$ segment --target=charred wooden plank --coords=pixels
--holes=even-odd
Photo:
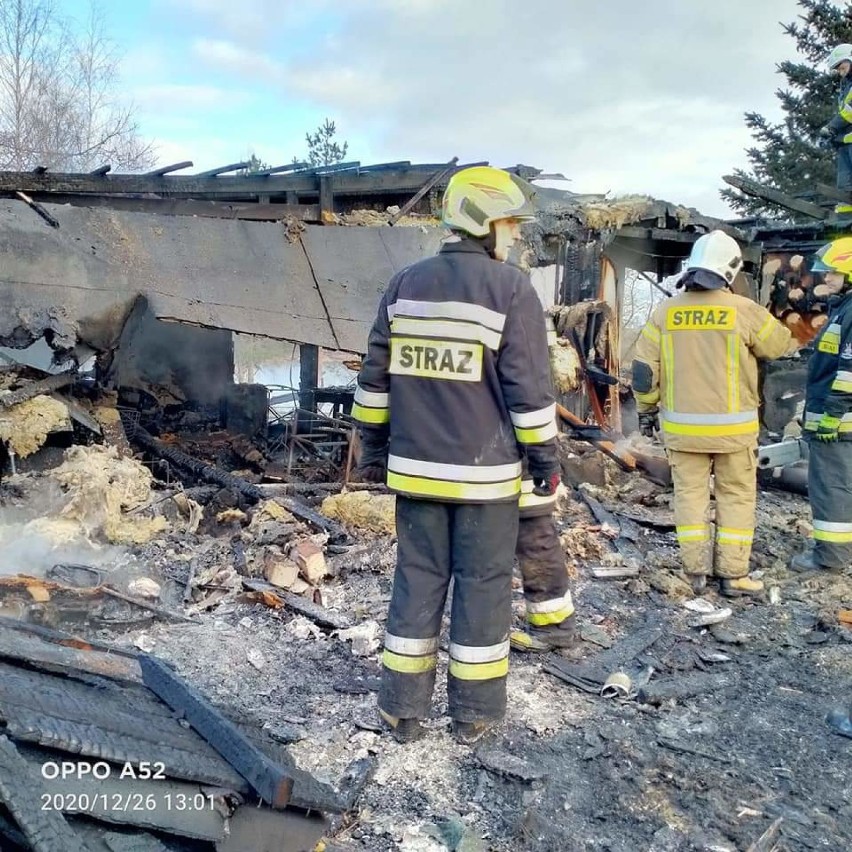
[[[179,677],[161,661],[148,654],[139,656],[143,679],[147,686],[162,700],[176,711],[184,713],[188,722],[249,783],[254,791],[274,808],[279,809],[286,807],[291,797],[293,782],[291,775],[278,766],[252,744],[250,740],[209,703],[198,691]]]
[[[97,726],[71,722],[19,708],[13,714],[9,708],[3,708],[4,714],[15,718],[7,720],[6,731],[15,740],[32,743],[114,763],[130,763],[135,764],[158,762],[164,764],[170,777],[235,789],[239,792],[247,792],[248,784],[219,756],[207,757],[201,749],[191,750],[175,748],[150,741],[157,735],[153,734],[147,741],[134,736],[103,730]]]
[[[445,168],[437,172],[427,180],[414,196],[399,209],[396,213],[392,215],[389,221],[389,225],[393,226],[401,217],[405,215],[435,186],[444,178],[447,177],[454,171],[459,159],[456,155],[447,164]]]
[[[273,221],[292,218],[308,222],[320,222],[319,206],[315,204],[266,203],[251,201],[223,201],[196,199],[152,198],[137,198],[118,196],[65,193],[34,193],[35,200],[53,204],[67,204],[75,207],[102,208],[132,212],[158,213],[163,215],[259,221]]]
[[[15,391],[0,397],[0,409],[5,409],[26,401],[42,394],[46,394],[72,384],[76,378],[76,370],[64,373],[56,374],[31,383]]]
[[[141,674],[134,654],[93,646],[88,647],[73,637],[44,641],[35,633],[30,633],[28,629],[37,629],[35,625],[20,625],[20,629],[11,628],[5,623],[0,623],[0,658],[20,660],[30,665],[48,670],[71,673],[83,672],[136,683],[141,683]]]
[[[238,492],[254,502],[265,499],[265,492],[260,488],[215,466],[206,464],[187,454],[158,440],[141,428],[137,428],[133,437],[141,446],[178,467],[186,470],[205,481],[217,484]],[[290,497],[282,497],[276,501],[295,516],[326,532],[335,539],[347,538],[347,533],[339,524],[324,517],[300,501]]]
[[[192,161],[181,161],[181,162],[158,168],[143,174],[144,177],[160,177],[169,174],[169,173],[191,167],[194,165]]]
[[[824,220],[831,216],[831,211],[817,205],[796,198],[776,189],[742,177],[728,175],[723,177],[723,181],[746,194],[803,214],[815,219]]]
[[[59,228],[60,225],[58,221],[39,204],[23,192],[18,191],[14,194],[32,209],[52,227]]]
[[[33,772],[26,760],[20,755],[11,740],[4,736],[0,738],[0,800],[9,810],[34,852],[89,852],[89,846],[75,834],[60,812],[43,806],[43,797],[45,790],[37,773]]]
[[[329,629],[345,629],[353,626],[353,622],[347,616],[335,613],[298,595],[286,591],[281,588],[261,580],[243,579],[243,587],[250,591],[272,594],[289,607],[300,614],[305,616],[313,621],[318,625]]]

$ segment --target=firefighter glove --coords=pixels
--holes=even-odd
[[[353,479],[358,482],[367,483],[384,483],[386,478],[386,468],[384,465],[373,464],[356,468],[353,474]]]
[[[657,425],[657,415],[655,411],[654,413],[644,413],[639,415],[639,427],[642,435],[649,438],[654,438]]]
[[[533,477],[533,494],[544,497],[551,496],[556,493],[558,486],[561,481],[561,474],[558,472],[552,472],[546,477]]]
[[[834,416],[824,412],[818,424],[816,435],[817,440],[828,442],[837,440],[839,436],[840,418]]]

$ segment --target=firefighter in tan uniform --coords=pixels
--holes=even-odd
[[[756,485],[756,450],[759,428],[758,359],[775,359],[791,351],[791,333],[764,308],[729,289],[743,263],[739,247],[733,238],[718,230],[703,236],[695,243],[680,285],[686,291],[658,305],[642,332],[633,366],[633,384],[643,431],[648,435],[657,414],[672,469],[676,531],[685,570],[697,592],[705,587],[707,574],[719,577],[721,594],[733,597],[761,592],[764,584],[748,576],[755,521]],[[715,480],[716,515],[715,547],[711,547],[709,516],[711,473]]]

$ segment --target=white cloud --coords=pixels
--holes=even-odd
[[[254,96],[245,90],[237,91],[209,85],[175,84],[166,83],[136,87],[131,93],[136,104],[143,110],[168,110],[177,109],[181,110],[204,111],[243,104],[251,100]]]
[[[229,72],[257,83],[273,83],[284,75],[284,66],[264,53],[243,47],[232,41],[203,38],[199,38],[192,43],[192,52],[195,58],[221,71]]]

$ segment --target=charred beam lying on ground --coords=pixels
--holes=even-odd
[[[232,765],[252,787],[259,797],[276,809],[283,809],[290,802],[293,786],[293,778],[281,767],[277,765],[253,745],[248,738],[214,708],[199,692],[172,672],[163,662],[150,655],[141,655],[140,660],[144,682],[157,696],[174,710],[183,713],[190,725]]]
[[[333,612],[320,605],[300,596],[261,580],[243,579],[243,587],[252,592],[270,596],[273,601],[278,601],[274,606],[285,605],[315,622],[318,626],[330,629],[345,629],[353,626],[352,622],[348,617]]]
[[[264,499],[266,495],[262,489],[213,465],[206,464],[183,452],[167,445],[152,436],[139,426],[133,432],[133,439],[150,452],[178,467],[188,471],[204,481],[214,483],[238,492],[253,502],[257,502]],[[276,501],[295,516],[328,533],[333,539],[342,539],[347,537],[345,530],[337,523],[324,517],[300,501],[290,497],[281,497]]]
[[[35,852],[90,852],[89,848],[74,832],[60,812],[43,806],[43,797],[45,790],[38,775],[20,754],[12,741],[3,735],[0,739],[0,800],[11,813],[25,838]]]

